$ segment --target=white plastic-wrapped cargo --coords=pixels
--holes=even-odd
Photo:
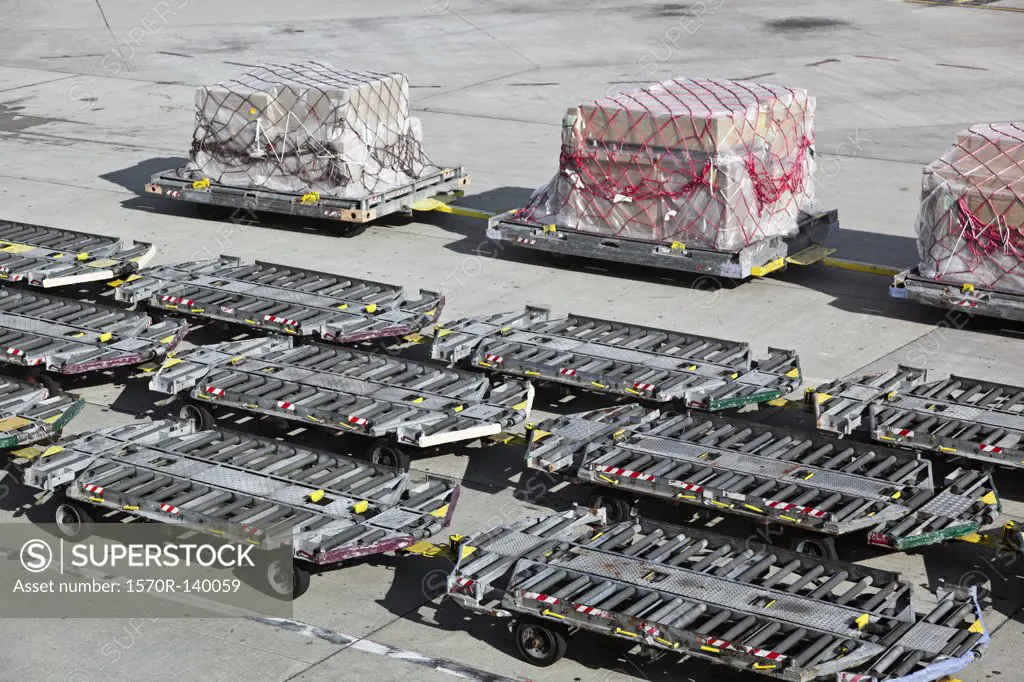
[[[1024,123],[978,124],[958,134],[953,146],[937,160],[924,169],[921,206],[917,222],[918,245],[921,261],[918,272],[922,277],[959,284],[967,284],[1019,293],[1024,292]]]
[[[516,218],[583,232],[725,251],[737,251],[772,236],[789,236],[797,233],[799,212],[814,210],[813,145],[815,100],[804,90],[778,86],[710,79],[678,79],[603,98],[568,110],[564,120],[559,172],[550,183],[537,191]]]
[[[325,63],[311,61],[293,64],[261,66],[235,79],[196,89],[196,126],[187,170],[197,179],[207,178],[223,186],[290,192],[317,192],[329,196],[352,198],[380,192],[415,180],[427,170],[436,170],[422,151],[422,129],[418,119],[409,115],[408,81],[406,75],[340,70]]]

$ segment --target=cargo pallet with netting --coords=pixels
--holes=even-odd
[[[953,145],[939,158],[924,168],[920,209],[917,220],[919,265],[898,274],[890,288],[890,296],[965,313],[1020,321],[1024,319],[1024,176],[1024,123],[1000,123],[975,125],[957,134]]]
[[[196,203],[203,214],[215,218],[231,219],[243,224],[250,224],[258,219],[249,212],[263,212],[333,220],[348,223],[366,223],[385,216],[398,213],[410,216],[415,205],[431,199],[447,204],[461,198],[471,179],[462,167],[440,169],[408,183],[353,199],[310,193],[275,192],[262,189],[245,189],[219,185],[207,178],[193,179],[194,173],[180,169],[171,169],[154,175],[145,187],[146,192],[170,199]]]
[[[265,417],[260,424],[278,435],[304,425],[373,438],[366,452],[370,461],[403,469],[409,468],[412,450],[486,438],[525,421],[532,405],[533,388],[527,381],[492,381],[481,375],[383,355],[311,342],[294,348],[290,337],[267,337],[201,347],[165,361],[149,383],[152,390],[172,395],[186,394],[192,399],[182,407],[181,416],[195,419],[204,426],[212,426],[215,417],[212,410],[222,405]]]
[[[357,72],[314,61],[260,65],[233,79],[195,89],[195,122],[188,162],[182,167],[155,174],[145,190],[172,199],[193,202],[210,214],[235,212],[237,221],[252,220],[245,212],[262,211],[361,224],[398,212],[410,215],[417,204],[450,202],[462,195],[470,180],[463,168],[434,165],[423,149],[423,132],[419,119],[411,115],[408,78],[402,73]]]
[[[30,444],[49,441],[59,437],[62,430],[85,406],[85,400],[72,394],[57,391],[54,387],[18,380],[0,375],[0,451]]]
[[[1001,506],[989,474],[959,469],[948,475],[937,490],[930,462],[899,451],[872,451],[871,447],[822,436],[699,413],[665,414],[635,404],[549,419],[535,426],[528,437],[527,467],[594,486],[590,505],[604,509],[610,521],[627,520],[637,507],[651,500],[700,506],[718,513],[736,514],[787,529],[793,549],[838,559],[833,537],[864,531],[869,544],[902,550],[973,535],[994,521]]]
[[[927,370],[901,366],[894,370],[840,380],[819,387],[807,395],[814,406],[818,429],[842,435],[865,432],[873,439],[889,445],[939,453],[945,456],[1016,468],[1024,467],[1024,388],[956,376],[929,382]]]
[[[409,297],[403,287],[258,261],[248,264],[235,257],[222,256],[217,259],[153,268],[132,276],[116,287],[115,298],[120,301],[148,306],[155,310],[236,324],[265,331],[302,336],[318,336],[324,340],[349,343],[370,339],[402,336],[418,332],[436,322],[445,301],[440,294],[420,290],[418,298]]]
[[[448,580],[445,597],[474,612],[513,619],[511,629],[519,656],[534,665],[549,666],[566,654],[570,636],[582,629],[636,645],[647,659],[678,656],[682,665],[691,657],[790,682],[834,681],[849,682],[936,680],[963,670],[986,651],[988,640],[978,588],[938,586],[935,604],[918,612],[912,584],[896,573],[843,562],[829,561],[712,533],[639,519],[612,525],[603,524],[603,514],[574,510],[490,529],[468,538],[452,537],[450,553],[457,563]]]
[[[149,316],[120,309],[16,289],[2,288],[0,292],[0,362],[28,373],[45,370],[64,375],[83,374],[161,359],[176,347],[189,330],[184,322],[171,320],[155,323]]]
[[[0,283],[15,282],[47,288],[107,280],[116,277],[126,277],[144,267],[155,255],[155,249],[151,244],[141,243],[125,244],[116,238],[25,223],[0,220]]]
[[[1024,293],[1009,291],[963,283],[948,282],[920,276],[920,270],[916,267],[897,274],[890,288],[890,295],[894,298],[910,300],[921,304],[958,311],[970,316],[977,315],[1024,322]]]
[[[472,317],[443,325],[436,333],[432,348],[432,358],[454,363],[466,359],[474,368],[564,384],[585,390],[655,402],[678,401],[686,406],[709,410],[720,410],[775,400],[800,386],[799,360],[794,352],[770,348],[767,356],[755,361],[748,344],[576,315],[552,319],[548,308],[529,306],[521,312]]]
[[[703,248],[687,247],[684,243],[659,244],[641,240],[586,233],[573,230],[561,230],[554,224],[545,225],[517,218],[515,210],[489,218],[487,233],[488,239],[515,247],[548,252],[560,256],[570,256],[739,279],[762,276],[786,268],[789,264],[808,265],[817,262],[835,251],[822,246],[823,241],[838,229],[838,210],[812,215],[802,215],[799,220],[799,233],[792,237],[773,237],[735,252],[718,251]]]
[[[165,420],[96,430],[52,445],[24,448],[12,453],[27,485],[44,491],[36,497],[40,503],[54,496],[53,522],[66,539],[77,542],[91,534],[95,508],[104,514],[114,510],[151,521],[186,525],[230,540],[272,550],[282,542],[291,543],[294,559],[291,576],[268,563],[266,581],[280,596],[298,598],[309,585],[310,569],[335,567],[347,560],[400,549],[430,537],[448,526],[458,499],[459,487],[444,479],[427,476],[413,483],[410,474],[346,457],[221,429],[202,429],[190,421]]]

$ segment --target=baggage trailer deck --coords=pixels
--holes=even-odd
[[[976,534],[993,521],[1002,509],[990,475],[963,469],[949,474],[938,490],[932,474],[931,463],[904,452],[873,450],[868,446],[813,434],[698,413],[675,414],[629,405],[555,418],[537,425],[527,439],[527,466],[594,486],[591,506],[604,508],[609,521],[627,520],[635,506],[647,500],[693,505],[801,531],[793,537],[793,548],[837,558],[832,537],[863,531],[869,544],[903,550]]]
[[[817,426],[823,431],[844,435],[864,431],[874,440],[890,445],[960,457],[986,464],[1018,468],[1024,467],[1024,388],[956,376],[929,382],[927,370],[899,366],[894,370],[839,380],[817,388],[809,397],[814,406]]]
[[[20,283],[47,288],[107,280],[117,277],[125,277],[144,267],[155,254],[155,247],[146,243],[125,244],[116,238],[0,219],[0,283]]]
[[[168,170],[153,175],[144,191],[169,199],[194,203],[202,210],[212,215],[220,208],[227,218],[233,211],[256,211],[331,220],[347,223],[363,224],[394,213],[412,214],[413,205],[431,199],[447,204],[461,197],[471,182],[463,167],[448,167],[437,169],[410,183],[371,193],[358,198],[345,198],[325,195],[315,192],[303,194],[233,187],[219,184],[207,178],[197,177],[182,168]]]
[[[603,515],[577,509],[547,517],[526,519],[455,542],[456,566],[448,578],[446,597],[474,612],[512,619],[516,648],[523,659],[537,665],[550,665],[567,653],[568,637],[581,629],[637,645],[652,658],[663,656],[693,657],[790,682],[828,682],[935,681],[963,670],[984,652],[989,642],[977,589],[939,587],[936,605],[918,612],[912,585],[899,574],[842,562],[824,560],[705,531],[640,520],[604,525]]]
[[[314,343],[293,347],[291,337],[269,337],[201,347],[167,361],[151,380],[150,389],[171,395],[188,394],[194,402],[183,406],[181,415],[211,426],[214,418],[210,408],[226,406],[279,420],[283,432],[289,424],[312,426],[374,438],[369,448],[369,458],[375,462],[407,470],[410,459],[409,447],[422,449],[449,443],[475,440],[499,433],[526,420],[532,405],[533,389],[529,383],[516,380],[492,381],[485,376],[368,352]]]
[[[33,384],[0,375],[0,450],[56,439],[64,428],[84,407],[86,401],[74,395],[57,391],[39,384]]]
[[[165,321],[154,324],[149,316],[116,308],[27,291],[22,289],[0,288],[0,362],[29,369],[39,368],[65,375],[81,374],[162,359],[175,348],[188,332],[188,325],[181,321]]]
[[[922,304],[961,312],[967,315],[976,315],[1024,322],[1024,294],[965,284],[954,283],[922,277],[916,267],[896,274],[893,283],[890,287],[890,297],[909,300]]]
[[[821,245],[829,236],[838,230],[838,211],[833,210],[814,215],[801,213],[798,233],[790,238],[773,237],[750,245],[738,252],[727,252],[689,246],[678,242],[668,244],[562,229],[555,225],[546,225],[517,218],[518,209],[490,217],[486,234],[490,240],[515,247],[544,252],[562,256],[571,256],[738,279],[763,276],[791,264],[806,265],[822,259],[834,251]]]
[[[116,511],[160,523],[181,524],[240,543],[254,544],[269,551],[285,541],[292,543],[294,563],[291,575],[267,575],[268,582],[280,596],[299,597],[309,585],[310,569],[334,567],[349,559],[400,549],[432,536],[449,525],[459,494],[458,486],[445,479],[427,475],[414,483],[410,474],[346,457],[221,429],[202,429],[190,421],[167,420],[102,429],[68,439],[55,446],[25,448],[14,453],[26,485],[43,490],[40,500],[54,496],[53,515],[58,531],[71,541],[88,536],[95,512]]]
[[[472,317],[442,326],[435,335],[431,357],[453,364],[464,360],[477,369],[560,383],[595,392],[655,402],[678,401],[690,407],[714,411],[778,399],[798,387],[801,382],[799,360],[794,352],[770,348],[767,357],[754,361],[749,344],[570,314],[563,318],[552,318],[549,309],[530,305],[521,312]]]
[[[375,338],[402,336],[417,332],[435,323],[445,303],[438,293],[420,291],[418,298],[409,297],[402,287],[258,261],[248,264],[236,257],[222,256],[217,259],[153,268],[129,278],[115,288],[115,300],[144,305],[159,311],[236,324],[264,331],[302,336],[316,335],[325,340],[346,343]]]

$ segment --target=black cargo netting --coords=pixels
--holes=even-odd
[[[196,89],[196,124],[186,172],[192,180],[206,179],[221,185],[293,193],[316,193],[359,198],[411,182],[435,167],[423,152],[420,121],[409,115],[408,86],[406,75],[340,70],[316,61],[295,64],[262,66],[232,80]]]

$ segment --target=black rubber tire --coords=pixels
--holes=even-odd
[[[293,562],[291,568],[291,589],[289,594],[284,583],[275,581],[271,574],[273,567],[276,562],[272,562],[266,565],[266,570],[265,577],[267,584],[273,595],[281,599],[288,599],[292,600],[297,599],[307,591],[310,585],[310,579],[311,575],[309,570],[298,562]]]
[[[411,455],[402,447],[389,438],[379,438],[370,444],[367,457],[372,463],[404,471],[409,471],[411,464]]]
[[[352,223],[348,224],[342,224],[337,231],[339,237],[344,238],[352,238],[363,234],[368,229],[369,225],[368,223]]]
[[[604,508],[606,511],[606,521],[609,525],[622,522],[628,519],[631,515],[632,505],[626,500],[612,496],[599,494],[595,492],[590,497],[590,502],[589,506],[593,508]]]
[[[40,385],[46,389],[51,397],[59,394],[64,391],[58,381],[52,377],[48,375],[40,373],[32,373],[25,378],[29,384]]]
[[[61,534],[62,538],[70,542],[78,542],[86,539],[94,533],[95,521],[92,511],[88,506],[80,502],[62,497],[54,501],[53,510],[53,520],[57,532]]]
[[[521,619],[516,623],[513,634],[517,651],[520,657],[527,662],[539,667],[547,667],[557,662],[565,655],[567,648],[567,640],[563,629],[554,624],[532,619]]]
[[[838,560],[838,553],[835,547],[834,541],[830,538],[819,538],[804,537],[793,539],[790,544],[791,550],[798,553],[820,558],[831,560]]]
[[[179,418],[186,419],[194,421],[198,429],[203,431],[215,428],[216,420],[212,412],[208,409],[190,402],[186,402],[181,407],[179,411]]]

